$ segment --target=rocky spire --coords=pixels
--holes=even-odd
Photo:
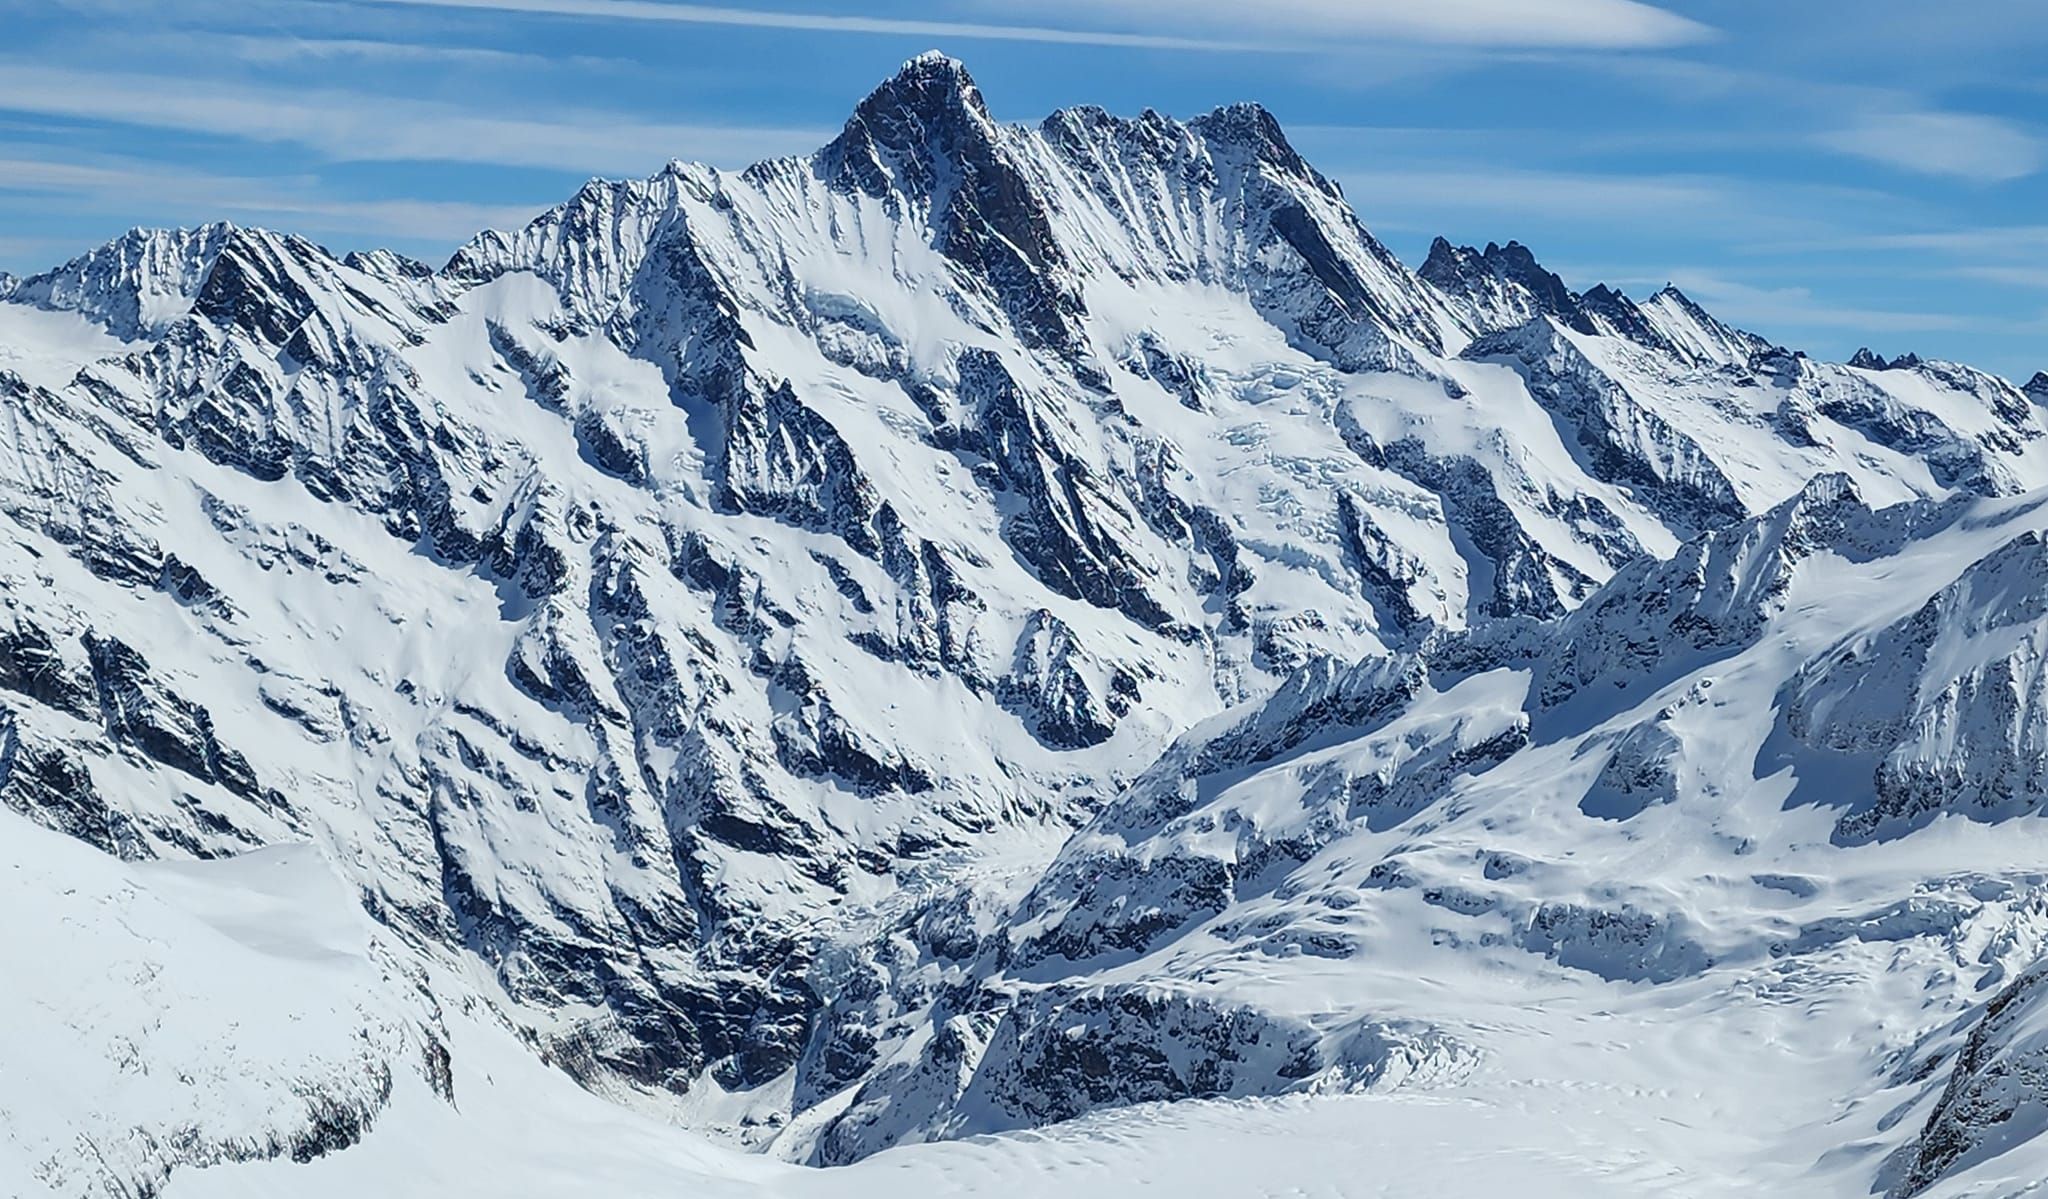
[[[1489,241],[1483,250],[1455,246],[1440,236],[1434,242],[1418,275],[1452,300],[1480,334],[1513,327],[1539,315],[1548,315],[1587,334],[1595,331],[1576,297],[1560,277],[1544,268],[1529,249],[1513,239],[1504,246]]]
[[[1269,165],[1284,173],[1310,179],[1327,188],[1328,184],[1296,151],[1286,137],[1277,119],[1260,104],[1241,102],[1218,108],[1189,122],[1189,127],[1214,149],[1226,147],[1245,152],[1251,160]]]
[[[1921,366],[1923,361],[1917,354],[1910,352],[1889,359],[1866,348],[1861,348],[1850,358],[1848,365],[1862,369],[1875,370],[1906,370]]]
[[[915,57],[859,104],[840,136],[814,157],[814,169],[830,186],[876,197],[900,212],[923,213],[935,248],[988,283],[1027,346],[1054,350],[1071,359],[1080,356],[1080,337],[1073,324],[1082,307],[1043,203],[1008,150],[973,81],[959,62],[935,51]]]
[[[997,131],[976,85],[961,63],[935,50],[912,58],[859,104],[838,137],[817,155],[819,173],[835,186],[857,190],[879,198],[897,195],[929,200],[958,179],[957,172],[993,155]]]

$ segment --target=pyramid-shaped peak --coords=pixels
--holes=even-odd
[[[966,110],[986,119],[987,110],[978,88],[962,61],[933,49],[906,61],[895,74],[875,88],[857,107],[854,120],[877,114],[902,111],[938,115],[950,110]]]
[[[1674,284],[1668,282],[1651,297],[1649,303],[1668,305],[1691,316],[1695,320],[1720,324],[1719,319],[1715,317],[1703,306]]]
[[[1246,152],[1255,161],[1263,162],[1291,173],[1308,173],[1307,165],[1288,140],[1278,120],[1264,106],[1254,102],[1239,102],[1220,107],[1190,122],[1188,126],[1212,146],[1230,146]]]
[[[1641,346],[1669,350],[1671,343],[1642,312],[1642,308],[1619,287],[1609,287],[1604,283],[1596,283],[1579,294],[1579,330],[1619,335]]]
[[[78,312],[126,340],[155,336],[187,310],[224,248],[247,232],[230,223],[221,221],[195,228],[166,229],[138,227],[51,270],[18,282],[11,290],[9,299],[49,309]]]
[[[814,158],[819,174],[835,185],[855,189],[877,197],[895,193],[928,195],[939,180],[951,173],[938,167],[943,162],[987,158],[998,134],[978,89],[960,62],[934,50],[913,58],[860,102],[838,137]]]

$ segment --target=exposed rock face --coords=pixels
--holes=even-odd
[[[1561,622],[1556,654],[1540,664],[1538,696],[1545,707],[1560,704],[1590,686],[1628,688],[1669,676],[1676,650],[1711,652],[1749,644],[1781,612],[1798,563],[1818,552],[1858,550],[1858,542],[1884,543],[1887,533],[1869,528],[1874,522],[1852,483],[1843,475],[1817,477],[1802,493],[1758,519],[1707,532],[1682,545],[1668,561],[1643,560],[1628,567],[1618,581]]]
[[[1901,1197],[1917,1195],[1973,1163],[1971,1159],[1987,1157],[2048,1131],[2048,1122],[2043,1119],[2043,1094],[2048,1091],[2048,1039],[2044,1039],[2041,986],[2048,978],[2048,969],[2037,968],[2020,975],[1986,1002],[1949,1070],[1945,1087],[1915,1141],[1902,1151],[1897,1177],[1889,1193]]]
[[[977,87],[957,61],[933,52],[917,58],[860,104],[840,137],[817,154],[814,169],[829,186],[878,199],[903,223],[929,230],[933,248],[990,289],[1026,348],[1080,357],[1084,341],[1076,325],[1083,307],[1066,254],[1053,236],[1050,217],[987,110]]]
[[[1597,331],[1577,297],[1558,276],[1542,267],[1528,248],[1512,240],[1505,247],[1489,242],[1483,251],[1455,246],[1441,237],[1435,239],[1417,275],[1445,294],[1461,300],[1473,326],[1489,332],[1516,327],[1542,315],[1555,317],[1589,335]]]
[[[2038,535],[2029,531],[1981,561],[1907,618],[1847,644],[1796,680],[1786,720],[1795,737],[1840,752],[1880,754],[1872,782],[1873,800],[1843,816],[1835,832],[1846,842],[1897,835],[1946,810],[1989,821],[2037,810],[2048,783],[2048,742],[2042,738],[2044,635],[2048,635],[2048,556]]]
[[[1529,387],[1552,399],[1554,414],[1574,427],[1578,444],[1591,458],[1595,470],[1603,477],[1647,487],[1663,518],[1677,528],[1707,528],[1740,515],[1744,508],[1731,480],[1699,442],[1600,368],[1563,329],[1545,316],[1506,332],[1478,339],[1466,351],[1466,357],[1506,363],[1527,379]]]
[[[1514,329],[1543,316],[1581,335],[1617,338],[1660,356],[1665,362],[1696,369],[1743,368],[1776,348],[1761,338],[1726,326],[1672,285],[1640,304],[1613,288],[1600,284],[1575,294],[1558,276],[1541,266],[1527,247],[1511,240],[1505,247],[1490,243],[1482,250],[1456,246],[1438,237],[1417,275],[1440,291],[1468,329],[1481,337]]]
[[[1086,988],[1053,987],[1000,1011],[954,1015],[939,1024],[926,1051],[913,1066],[880,1070],[818,1143],[811,1161],[834,1166],[863,1158],[881,1145],[1039,1126],[1110,1107],[1195,1098],[1211,1099],[1302,1092],[1367,1091],[1456,1081],[1474,1065],[1470,1049],[1428,1027],[1367,1022],[1333,1034],[1305,1020],[1173,992],[1132,987]]]
[[[1877,371],[1910,370],[1924,365],[1923,360],[1916,354],[1910,352],[1888,359],[1866,347],[1861,347],[1849,358],[1848,365],[1860,369]]]
[[[81,312],[126,341],[160,334],[192,305],[224,246],[238,231],[220,222],[195,230],[164,231],[137,229],[57,269],[23,280],[11,280],[5,296],[13,302]]]

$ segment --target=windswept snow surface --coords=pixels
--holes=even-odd
[[[440,268],[227,225],[133,232],[0,296],[0,885],[16,916],[0,927],[0,1190],[27,1195],[1130,1195],[2011,1195],[2048,1173],[2041,954],[2048,941],[2048,388],[1916,358],[1825,364],[1723,323],[1679,293],[1571,292],[1522,246],[1436,247],[1416,272],[1392,258],[1255,104],[1183,121],[1072,108],[1029,128],[997,124],[959,63],[927,54],[869,95],[829,147],[734,173],[677,163],[640,182],[595,182],[521,230],[483,232]]]
[[[70,382],[81,365],[117,355],[131,347],[80,314],[49,310],[18,303],[0,302],[0,371],[8,371],[39,387],[61,387]]]

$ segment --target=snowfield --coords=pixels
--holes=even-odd
[[[959,63],[926,54],[875,90],[828,148],[732,173],[677,162],[644,181],[593,184],[522,230],[483,232],[440,268],[235,226],[138,231],[0,293],[0,878],[13,918],[0,933],[0,1192],[30,1196],[806,1196],[2023,1195],[2048,1168],[2048,388],[1915,357],[1823,363],[1721,322],[1680,293],[1572,292],[1523,246],[1436,247],[1415,271],[1393,258],[1255,104],[1183,121],[1068,109],[1031,128],[996,124]]]

